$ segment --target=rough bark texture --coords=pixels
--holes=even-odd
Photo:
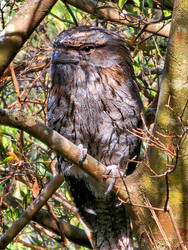
[[[162,174],[168,169],[173,172],[169,174],[169,183],[170,187],[169,194],[169,204],[176,219],[176,222],[185,243],[188,236],[188,198],[187,194],[188,190],[188,159],[187,155],[188,143],[187,133],[188,107],[188,57],[188,0],[177,0],[175,1],[172,25],[168,46],[165,68],[160,92],[159,103],[154,132],[157,137],[168,147],[171,152],[171,156],[163,153],[165,152],[152,147],[150,154],[150,164],[158,174]],[[178,244],[176,240],[177,234],[173,231],[173,227],[166,223],[164,214],[158,214],[158,218],[164,229],[169,241],[174,248]],[[163,204],[166,196],[166,189],[165,178],[162,178],[159,184],[159,188],[157,193],[151,196],[156,200],[155,205],[159,206]]]

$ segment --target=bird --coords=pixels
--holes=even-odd
[[[141,142],[139,138],[129,131],[143,127],[142,117],[143,105],[139,93],[139,89],[136,81],[129,49],[124,39],[117,34],[109,30],[93,26],[78,26],[63,31],[58,35],[54,45],[54,50],[52,55],[51,76],[52,85],[49,93],[47,113],[48,113],[48,123],[50,127],[84,150],[86,149],[87,153],[106,166],[107,170],[115,166],[126,176],[132,173],[135,169],[136,163],[133,159],[138,159],[140,151]],[[102,250],[133,249],[132,237],[132,233],[130,229],[130,221],[124,206],[118,199],[117,195],[112,191],[106,192],[105,188],[92,177],[77,166],[67,161],[64,157],[59,155],[58,158],[58,164],[64,175],[66,185],[82,219],[89,231],[92,248]]]

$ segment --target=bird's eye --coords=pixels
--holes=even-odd
[[[95,49],[94,46],[83,46],[85,47],[81,47],[80,49],[88,54],[92,53]]]

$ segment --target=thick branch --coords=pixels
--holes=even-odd
[[[32,0],[34,1],[27,0],[24,4],[19,11],[7,25],[0,35],[0,77],[6,68],[15,56],[34,30],[40,23],[42,20],[48,13],[53,6],[58,0],[47,0],[43,1],[39,0]]]
[[[61,228],[62,228],[65,235],[70,241],[75,243],[86,247],[91,248],[91,246],[87,236],[84,230],[82,230],[70,224],[65,221],[60,219],[59,221]],[[38,223],[43,226],[49,230],[54,232],[56,234],[60,235],[59,229],[56,222],[49,213],[45,210],[41,210],[37,212],[32,219],[34,221]],[[14,207],[16,209],[22,210],[22,208],[20,205],[21,201],[15,198],[9,194],[8,196],[3,197],[3,201],[6,205]]]
[[[0,237],[0,249],[5,249],[6,247],[13,239],[29,222],[32,218],[40,209],[46,202],[51,196],[59,187],[64,179],[62,174],[58,174],[60,175],[55,176],[44,189],[40,194],[25,211],[18,220],[14,222],[12,226]]]
[[[63,220],[59,220],[59,222],[63,232],[68,239],[72,242],[76,244],[90,248],[91,248],[91,245],[85,232],[85,231],[78,228],[70,224]],[[54,232],[59,235],[60,235],[59,229],[55,220],[51,217],[49,213],[45,211],[40,211],[33,216],[33,220],[37,222],[41,225]]]
[[[145,26],[145,27],[145,31],[156,34],[161,36],[168,37],[169,35],[170,28],[170,24],[164,25],[164,23],[163,22],[148,24],[152,21],[153,20],[147,19],[143,20],[148,23],[146,26],[142,19],[138,16],[134,16],[134,15],[128,13],[123,16],[121,16],[118,10],[118,9],[112,7],[104,8],[97,8],[96,1],[90,0],[66,0],[67,2],[68,3],[84,11],[102,19],[109,21],[114,22],[133,27],[137,28],[142,29]]]
[[[174,0],[154,0],[152,1],[153,3],[153,7],[155,8],[159,8],[172,10],[173,8],[173,6]],[[127,4],[133,4],[133,5],[135,4],[134,0],[127,0],[126,3]],[[149,7],[147,2],[145,0],[144,5],[144,6]],[[117,3],[117,0],[112,0],[112,2]],[[104,0],[99,0],[100,2],[104,2]]]
[[[157,205],[163,199],[164,201],[167,192],[168,204],[172,209],[179,231],[184,238],[184,243],[188,237],[188,215],[187,204],[188,176],[187,165],[188,167],[188,159],[187,155],[188,149],[187,124],[188,118],[188,54],[188,0],[175,0],[171,29],[166,56],[163,78],[161,83],[159,99],[154,132],[158,139],[164,143],[174,153],[175,157],[170,157],[166,155],[160,150],[155,148],[151,148],[150,153],[150,163],[154,170],[161,174],[165,172],[167,173],[163,182],[158,180],[160,188],[158,194]],[[171,231],[170,224],[164,223],[165,219],[163,215],[159,218],[160,222],[164,224],[164,230],[168,236],[168,231]],[[172,232],[168,241],[174,242],[173,241],[175,237]]]
[[[32,117],[19,110],[6,110],[0,109],[0,124],[11,126],[19,129],[23,130],[38,139],[59,154],[63,156],[73,163],[79,165],[80,163],[80,149],[76,145],[72,143],[55,131],[49,128],[43,124]],[[104,186],[108,187],[110,183],[110,179],[104,180],[104,174],[106,170],[105,166],[99,162],[89,155],[88,154],[81,167],[85,172],[86,172],[97,180]],[[118,180],[118,185],[114,185],[114,191],[117,192],[120,197],[125,200],[127,199],[127,193],[125,190],[124,184],[121,180]],[[130,178],[126,177],[126,182],[129,182]]]

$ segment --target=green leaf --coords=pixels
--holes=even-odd
[[[141,5],[141,1],[139,0],[134,0],[134,1],[139,8]]]
[[[118,4],[120,8],[121,10],[125,4],[127,1],[128,0],[119,0],[118,3]]]
[[[147,2],[150,8],[153,8],[153,1],[151,0],[147,0]]]
[[[9,156],[5,158],[2,162],[2,163],[6,163],[11,161],[13,158],[12,156]]]
[[[7,137],[3,136],[2,137],[2,145],[4,148],[8,148],[9,144],[10,146],[10,141]]]

